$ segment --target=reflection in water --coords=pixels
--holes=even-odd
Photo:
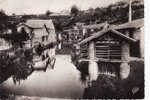
[[[54,70],[49,69],[45,72],[42,71],[34,72],[29,76],[27,80],[24,80],[19,83],[21,84],[16,84],[16,85],[13,83],[12,78],[9,79],[5,82],[2,85],[5,90],[7,90],[12,93],[19,95],[36,96],[49,97],[66,98],[81,98],[84,90],[84,86],[83,85],[80,81],[80,73],[73,64],[69,62],[70,56],[65,56],[67,57],[62,56],[58,55],[60,56],[56,56],[56,61],[55,65]]]

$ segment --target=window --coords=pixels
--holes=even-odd
[[[42,42],[44,42],[45,37],[43,35],[42,38]]]

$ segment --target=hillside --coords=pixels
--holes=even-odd
[[[63,28],[71,28],[71,26],[75,24],[77,22],[82,22],[86,24],[98,23],[102,23],[106,21],[110,24],[119,24],[127,22],[128,20],[129,4],[126,2],[121,1],[119,2],[118,2],[114,4],[107,6],[109,7],[105,7],[99,8],[101,7],[94,8],[96,9],[91,8],[87,10],[81,11],[78,12],[77,16],[73,17],[71,17],[73,16],[63,17],[52,18],[55,19],[54,23],[56,27],[56,30],[63,30]],[[132,20],[143,18],[144,18],[144,6],[143,2],[138,0],[137,2],[137,0],[132,2]]]

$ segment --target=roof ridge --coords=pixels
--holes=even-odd
[[[136,40],[127,36],[116,30],[111,28],[106,28],[108,29],[103,29],[103,30],[95,33],[91,36],[86,38],[77,44],[80,45],[86,43],[100,36],[101,36],[106,33],[106,32],[111,31],[117,35],[118,35],[123,38],[127,39],[127,40],[132,42],[136,42]]]

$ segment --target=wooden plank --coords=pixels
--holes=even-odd
[[[120,52],[121,52],[121,49],[119,48],[111,48],[108,50],[113,51],[117,52],[115,51]]]
[[[123,61],[119,59],[115,59],[111,60],[112,59],[99,58],[95,58],[95,59],[91,61],[94,61],[99,62],[97,61],[107,62],[118,63],[122,63]],[[79,60],[79,62],[86,61],[90,61],[92,60],[88,59],[83,58]]]
[[[121,54],[121,52],[108,52],[111,54]]]
[[[108,56],[115,57],[121,57],[121,55],[110,55]]]
[[[121,54],[111,54],[108,56],[120,56],[121,58]]]
[[[96,44],[96,46],[108,47],[110,45],[104,44]]]
[[[107,53],[109,51],[107,50],[96,50],[96,53]]]
[[[106,53],[100,52],[96,52],[96,55],[108,55],[106,51]]]
[[[94,43],[97,45],[109,45],[109,43]]]
[[[121,47],[119,46],[110,46],[111,49],[121,49]]]
[[[117,52],[110,52],[110,55],[121,55],[121,53]]]
[[[106,57],[110,58],[109,57],[111,58],[116,57],[120,57],[118,58],[122,57],[118,55],[111,56],[107,55],[96,55],[96,57]]]
[[[106,44],[104,43],[109,44],[115,44],[119,45],[121,43],[118,41],[112,41],[104,40],[102,41],[97,41],[96,44]]]
[[[97,48],[103,48],[110,47],[108,45],[96,45]]]
[[[97,55],[108,55],[108,53],[106,52],[96,52]]]
[[[98,57],[109,57],[109,55],[95,55]]]
[[[111,52],[109,53],[113,55],[116,54],[117,55],[121,55],[121,53],[119,52]]]
[[[109,41],[98,41],[100,42],[96,42],[96,44],[109,44]]]
[[[121,50],[114,49],[114,50],[111,49],[108,51],[113,52],[121,52]]]
[[[108,50],[110,48],[108,47],[104,47],[106,48],[102,47],[104,48],[98,47],[96,47],[96,50]]]
[[[122,57],[119,55],[96,55],[96,57]]]

